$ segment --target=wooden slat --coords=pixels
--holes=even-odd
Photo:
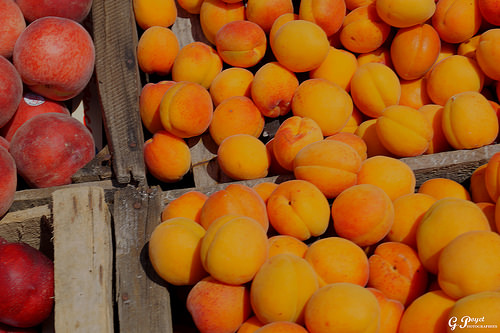
[[[116,299],[118,306],[118,314],[120,322],[120,332],[126,333],[161,332],[172,333],[172,323],[170,301],[170,296],[164,281],[156,275],[150,263],[147,248],[148,241],[153,230],[160,221],[162,202],[161,193],[158,188],[144,188],[128,187],[115,192],[113,215],[116,245],[115,249],[116,271],[116,288],[117,292]]]
[[[54,326],[56,332],[113,332],[114,328],[113,320],[112,265],[113,257],[111,235],[111,215],[104,198],[103,188],[82,186],[58,190],[53,193],[54,260],[55,290]]]
[[[98,92],[103,109],[103,116],[107,139],[113,163],[116,179],[121,183],[128,183],[135,182],[141,184],[146,183],[146,176],[143,153],[144,136],[139,111],[139,98],[141,86],[136,55],[137,35],[135,20],[131,6],[132,1],[112,0],[95,0],[91,11],[93,28],[93,35],[96,52],[95,74],[98,82]]]

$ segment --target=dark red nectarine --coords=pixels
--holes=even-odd
[[[23,90],[23,84],[20,76],[14,65],[6,58],[0,55],[0,127],[7,123],[12,117],[16,111],[19,104],[22,98]]]
[[[12,55],[15,43],[19,36],[26,27],[26,22],[22,12],[17,3],[12,0],[0,0],[0,55],[9,59]]]
[[[62,17],[74,20],[81,23],[88,15],[91,9],[92,4],[92,0],[75,0],[71,1],[63,0],[15,0],[21,9],[24,16],[27,21],[30,22],[42,17],[51,16]]]

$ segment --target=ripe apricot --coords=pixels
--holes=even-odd
[[[153,136],[144,143],[144,159],[148,172],[155,178],[160,181],[170,183],[179,181],[189,172],[191,165],[191,152],[186,142],[181,138],[164,130],[158,130]]]
[[[137,61],[140,68],[144,73],[151,74],[156,74],[164,76],[170,74],[174,62],[180,48],[178,40],[174,32],[168,28],[160,26],[152,26],[144,31],[140,37],[137,46]]]
[[[478,0],[478,6],[482,17],[484,21],[493,25],[498,26],[500,25],[500,7],[496,1],[494,0]]]
[[[282,253],[291,253],[303,258],[308,250],[308,245],[294,236],[277,234],[279,235],[270,236],[268,240],[269,244],[269,258],[275,255]]]
[[[476,168],[472,173],[470,177],[469,192],[471,196],[471,200],[476,203],[483,202],[489,202],[494,203],[488,192],[486,186],[485,175],[487,163],[485,163]]]
[[[444,107],[441,105],[429,103],[424,105],[418,109],[427,119],[431,124],[433,131],[433,135],[425,154],[430,154],[442,152],[449,151],[453,149],[447,140],[444,134],[442,122],[443,118],[442,114],[443,114]]]
[[[293,12],[288,12],[282,14],[275,19],[268,34],[269,38],[268,39],[269,41],[273,40],[276,33],[281,26],[286,23],[293,20],[299,19],[299,15]]]
[[[296,323],[288,321],[278,321],[276,322],[272,322],[265,325],[260,328],[255,332],[257,333],[307,333],[307,330],[302,326]]]
[[[481,37],[481,35],[474,35],[474,36],[463,42],[458,45],[457,50],[457,54],[473,58],[473,59],[477,60],[475,55],[479,41]]]
[[[445,103],[442,116],[442,120],[443,132],[450,145],[456,149],[465,149],[478,148],[490,144],[497,138],[499,131],[499,124],[496,112],[484,95],[476,91],[466,91],[453,96]]]
[[[194,41],[182,47],[179,51],[172,67],[171,73],[172,79],[177,82],[184,81],[197,83],[207,89],[209,89],[214,78],[222,71],[223,65],[222,60],[214,48],[203,42]]]
[[[270,42],[272,51],[278,62],[288,69],[293,72],[306,72],[316,68],[324,61],[328,53],[330,45],[326,34],[322,28],[315,23],[300,19],[287,22],[278,29],[274,37]]]
[[[314,79],[322,78],[337,84],[347,92],[350,92],[350,82],[352,77],[358,66],[358,63],[355,55],[347,50],[335,48],[331,45],[327,56],[319,66],[309,72],[309,78]]]
[[[195,190],[191,190],[174,199],[167,204],[163,209],[161,215],[161,220],[164,221],[176,217],[182,217],[189,218],[199,223],[200,221],[200,215],[201,209],[205,202],[208,197],[205,193]]]
[[[369,265],[367,256],[363,249],[353,242],[345,238],[332,236],[330,237],[322,238],[315,241],[310,244],[306,252],[304,257],[311,265],[317,273],[320,287],[331,283],[342,282],[348,282],[363,286],[367,285],[369,273]]]
[[[227,137],[220,143],[217,152],[217,162],[223,172],[232,179],[239,180],[245,180],[262,178],[267,176],[270,163],[270,157],[264,143],[253,135],[242,133],[244,134],[234,134]]]
[[[161,122],[165,130],[181,138],[188,138],[200,135],[208,129],[213,116],[213,105],[210,95],[206,89],[198,83],[186,81],[180,81],[171,86],[164,94],[160,103],[159,109]]]
[[[206,233],[201,242],[200,247],[200,255],[202,264],[206,271],[213,277],[219,281],[230,284],[239,285],[246,283],[252,280],[255,275],[267,258],[268,254],[268,241],[266,233],[258,221],[250,217],[226,215],[214,220],[212,224],[206,229]]]
[[[305,259],[290,253],[282,253],[271,257],[263,264],[251,283],[250,292],[251,302],[253,311],[258,319],[265,324],[278,321],[289,321],[301,324],[304,322],[304,310],[311,296],[319,287],[316,274],[311,266]]]
[[[463,185],[452,179],[445,178],[439,177],[428,179],[419,186],[418,192],[426,194],[433,196],[437,200],[447,197],[454,197],[469,200],[471,199],[470,194],[466,188]]]
[[[390,53],[390,49],[388,45],[384,44],[374,50],[369,52],[361,53],[357,55],[358,65],[359,66],[366,63],[373,62],[377,63],[381,63],[391,68],[393,67]]]
[[[260,136],[263,130],[265,121],[264,117],[255,105],[251,99],[245,96],[233,96],[224,100],[215,108],[212,119],[209,126],[209,132],[212,138],[217,145],[220,145],[223,140],[228,137],[235,134],[246,134],[251,135],[257,138]]]
[[[491,230],[498,233],[498,229],[496,225],[496,216],[495,218],[496,212],[496,204],[491,202],[477,202],[476,204],[483,212],[487,218],[489,222]]]
[[[210,276],[207,276],[192,287],[187,295],[186,304],[187,309],[191,316],[196,327],[201,333],[218,332],[235,332],[241,325],[251,314],[251,309],[249,291],[245,285],[232,285],[221,282]]]
[[[305,325],[309,332],[314,333],[323,333],[335,331],[377,333],[380,328],[381,314],[380,307],[376,298],[369,290],[356,284],[343,282],[326,285],[317,290],[311,297],[306,306],[305,313]]]
[[[171,86],[175,84],[175,81],[168,80],[164,80],[156,83],[151,82],[147,83],[142,87],[139,99],[139,110],[142,123],[147,130],[152,134],[159,130],[164,129],[161,121],[159,108],[161,100],[164,94]]]
[[[385,156],[372,156],[362,162],[358,176],[358,184],[373,184],[383,189],[388,194],[392,201],[401,196],[406,194],[415,192],[416,178],[412,169],[402,161],[393,157]]]
[[[266,203],[270,195],[278,185],[278,184],[273,182],[267,181],[263,181],[252,186],[252,187],[261,197]]]
[[[438,268],[438,281],[439,285],[444,292],[451,297],[457,299],[480,292],[487,291],[500,291],[500,262],[495,259],[500,250],[500,235],[494,231],[482,231],[469,231],[458,236],[449,242],[443,249],[439,257]],[[467,263],[468,269],[463,269],[464,262]]]
[[[363,114],[356,108],[358,107],[353,106],[353,111],[346,125],[342,128],[341,132],[347,132],[355,134],[360,124],[363,122],[364,118]]]
[[[264,1],[260,0],[249,0],[246,4],[246,18],[251,21],[257,24],[268,34],[275,20],[281,15],[294,12],[294,3],[290,0],[268,0]]]
[[[364,114],[369,117],[375,118],[379,117],[387,106],[398,104],[401,94],[401,87],[399,79],[395,72],[389,66],[379,63],[366,63],[358,67],[351,80],[351,96],[356,107]]]
[[[236,20],[243,20],[246,18],[245,11],[245,6],[242,0],[232,3],[221,0],[204,0],[201,5],[199,16],[200,26],[205,37],[210,44],[215,45],[215,36],[219,29],[227,23]]]
[[[144,30],[148,29],[150,27],[155,26],[170,27],[175,21],[177,17],[177,8],[174,0],[133,0],[132,3],[134,13],[134,17],[137,24]]]
[[[215,43],[217,51],[220,56],[225,63],[231,66],[246,68],[254,66],[264,57],[267,47],[267,38],[265,33],[259,25],[253,22],[246,20],[236,20],[227,23],[218,30],[215,36]]]
[[[482,22],[482,18],[477,1],[455,0],[443,0],[436,3],[436,8],[431,20],[433,26],[439,34],[441,40],[450,43],[460,43],[472,37],[479,31]]]
[[[219,105],[224,100],[230,97],[239,96],[251,97],[250,89],[254,75],[251,71],[245,68],[235,67],[230,67],[222,70],[213,80],[209,89],[210,94],[215,107]]]
[[[500,80],[500,66],[496,60],[498,58],[498,54],[500,54],[500,49],[498,45],[498,41],[500,40],[500,28],[491,28],[480,34],[480,36],[475,54],[477,62],[482,71],[490,78],[494,80]]]
[[[337,140],[348,144],[356,150],[360,156],[362,161],[366,159],[367,157],[367,146],[364,140],[355,134],[354,133],[346,132],[339,132],[339,133],[329,136],[324,139],[329,140]]]
[[[399,104],[409,106],[418,109],[424,106],[432,103],[427,93],[426,82],[425,77],[420,78],[411,80],[400,80],[401,90],[401,94]]]
[[[330,207],[326,197],[322,193],[314,184],[303,180],[295,179],[280,183],[267,200],[267,210],[269,221],[273,227],[279,234],[293,236],[300,240],[306,240],[314,236],[322,235],[326,230],[328,226],[330,218]]]
[[[345,0],[346,6],[349,11],[351,11],[358,7],[364,6],[375,2],[375,0]]]
[[[377,299],[381,312],[381,321],[379,333],[386,333],[397,332],[401,318],[405,308],[403,304],[397,300],[391,299],[384,295],[381,291],[377,289],[372,287],[368,287],[367,289],[374,294]]]
[[[496,152],[498,153],[493,154],[490,158],[486,164],[484,178],[485,185],[487,192],[491,198],[492,202],[497,202],[500,195],[500,152]]]
[[[255,315],[251,315],[248,319],[244,321],[238,329],[236,333],[255,333],[256,330],[264,325],[265,324],[261,323]]]
[[[301,149],[310,143],[320,141],[323,139],[322,129],[316,121],[310,118],[294,115],[284,120],[279,127],[275,134],[273,144],[273,149],[274,157],[281,167],[289,171],[293,171],[293,163],[296,155]]]
[[[319,25],[325,32],[327,36],[330,36],[337,32],[341,27],[347,10],[346,5],[344,0],[323,0],[319,1],[307,0],[300,1],[299,12],[299,19],[310,21]]]
[[[438,274],[438,264],[440,255],[446,245],[456,237],[466,232],[474,230],[490,230],[489,221],[480,208],[474,203],[468,200],[451,197],[447,197],[436,201],[428,210],[422,218],[417,230],[416,236],[417,248],[419,257],[426,270],[433,274]]]
[[[286,68],[278,62],[272,61],[264,64],[256,71],[251,87],[251,98],[265,117],[276,118],[288,114],[291,109],[291,101],[294,93],[299,84],[298,80],[295,73]]]
[[[180,7],[189,13],[195,15],[200,14],[201,8],[201,6],[203,2],[203,0],[178,0],[177,3]]]
[[[396,28],[406,28],[424,23],[433,16],[436,9],[436,4],[435,0],[427,0],[423,1],[419,0],[377,0],[376,3],[377,12],[384,22]]]
[[[293,171],[295,178],[307,181],[317,186],[324,195],[330,199],[335,197],[340,194],[343,190],[356,184],[358,175],[362,161],[360,156],[354,148],[348,144],[337,140],[321,140],[307,145],[298,152],[295,157]]]
[[[356,184],[342,191],[334,200],[331,207],[331,213],[336,234],[342,237],[350,240],[361,247],[372,245],[383,239],[389,233],[394,221],[394,209],[392,201],[385,191],[376,185],[368,184]]]
[[[385,148],[379,138],[377,133],[376,126],[377,118],[371,118],[361,122],[357,127],[353,133],[363,139],[366,144],[367,148],[367,157],[372,157],[381,155],[384,156],[395,156]]]
[[[498,310],[500,306],[500,292],[496,291],[488,291],[484,292],[479,292],[462,298],[456,301],[448,314],[448,325],[445,332],[449,333],[453,332],[457,327],[461,332],[472,333],[483,327],[495,330],[498,326],[498,322],[500,321],[500,316]]]

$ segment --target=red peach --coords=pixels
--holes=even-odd
[[[5,125],[13,116],[21,101],[23,92],[23,84],[20,76],[13,64],[9,60],[2,56],[0,56],[0,126]]]
[[[0,149],[0,217],[4,215],[10,208],[14,200],[14,196],[16,191],[17,183],[17,171],[15,162],[13,158],[6,148],[2,146]]]
[[[18,2],[10,0],[0,0],[0,55],[7,58],[11,57],[13,52],[14,46],[17,39],[22,32],[26,27],[26,22],[22,12],[18,5]]]
[[[65,0],[15,0],[21,9],[25,18],[29,23],[39,18],[47,16],[54,16],[66,18],[81,22],[87,17],[90,12],[92,5],[92,0],[67,1]]]

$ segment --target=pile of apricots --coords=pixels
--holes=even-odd
[[[165,205],[160,222],[149,239],[149,256],[156,273],[172,286],[189,286],[185,305],[197,329],[202,333],[355,332],[476,332],[478,328],[500,329],[500,316],[500,152],[472,174],[469,187],[446,178],[429,179],[417,188],[414,171],[399,158],[464,149],[473,149],[496,143],[499,136],[500,56],[500,3],[495,0],[244,0],[132,0],[136,22],[141,31],[136,54],[140,71],[157,80],[143,85],[138,105],[143,125],[150,136],[144,144],[144,159],[150,175],[163,182],[178,182],[189,172],[192,162],[188,139],[208,134],[217,146],[217,161],[222,171],[233,180],[262,180],[251,186],[236,182],[208,195],[201,190],[190,191]],[[203,38],[181,47],[173,28],[180,8],[198,19]],[[272,138],[262,137],[266,121],[281,120]],[[278,183],[265,182],[266,175],[291,173],[294,178]]]

